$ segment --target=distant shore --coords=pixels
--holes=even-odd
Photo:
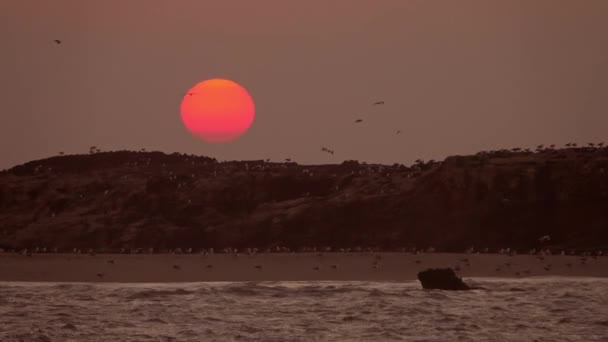
[[[371,253],[264,253],[251,255],[221,254],[99,254],[95,255],[79,254],[33,254],[29,256],[11,253],[0,253],[0,281],[65,282],[132,282],[139,283],[229,281],[407,281],[416,279],[418,271],[433,267],[453,267],[463,278],[490,277],[580,276],[585,277],[608,277],[608,256],[591,257],[552,255],[547,256],[527,255],[426,253],[417,255],[409,253]]]

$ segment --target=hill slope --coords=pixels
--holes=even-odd
[[[109,152],[56,157],[30,162],[0,173],[0,248],[18,248],[40,246],[64,248],[88,248],[105,249],[136,248],[266,247],[280,245],[296,248],[304,246],[374,246],[386,249],[433,246],[440,250],[459,251],[470,246],[496,248],[530,248],[538,246],[538,236],[550,234],[552,247],[569,248],[605,248],[608,244],[608,148],[569,148],[565,149],[543,149],[536,152],[496,151],[469,156],[450,157],[442,162],[418,163],[410,167],[402,165],[373,165],[351,161],[336,165],[304,165],[258,161],[218,162],[212,158],[153,152]]]

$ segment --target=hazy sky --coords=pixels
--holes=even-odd
[[[209,155],[221,159],[281,159],[289,157],[301,163],[326,163],[352,159],[388,163],[445,157],[454,154],[468,154],[487,149],[608,140],[608,0],[507,0],[501,1],[405,0],[0,0],[0,169],[62,152],[85,153],[92,144],[104,150],[141,149]],[[195,139],[182,125],[178,109],[184,92],[197,82],[214,77],[233,79],[248,89],[256,102],[256,118],[249,132],[234,142],[215,146]],[[334,157],[319,151],[322,145],[336,150]],[[375,99],[387,102],[382,108],[370,106]],[[352,122],[362,116],[365,120],[360,126]],[[62,45],[53,44],[54,39],[64,40]]]

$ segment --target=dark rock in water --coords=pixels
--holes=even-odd
[[[468,285],[463,282],[461,278],[457,277],[453,269],[449,268],[443,269],[429,269],[422,271],[418,273],[418,279],[421,283],[424,289],[458,290],[469,290],[471,289]]]

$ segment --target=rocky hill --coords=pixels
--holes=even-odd
[[[350,161],[335,165],[299,165],[293,162],[275,163],[262,160],[222,162],[206,157],[155,152],[101,152],[93,150],[91,154],[60,156],[30,162],[0,173],[0,248],[31,248],[36,246],[114,250],[122,248],[202,248],[287,246],[294,249],[310,246],[352,247],[363,246],[391,249],[434,246],[437,250],[460,251],[472,246],[493,249],[507,247],[522,249],[538,247],[540,236],[551,235],[548,247],[585,249],[608,248],[608,147],[591,146],[559,149],[539,147],[536,151],[518,149],[484,152],[475,155],[450,157],[441,162],[418,162],[414,165],[375,165]]]

